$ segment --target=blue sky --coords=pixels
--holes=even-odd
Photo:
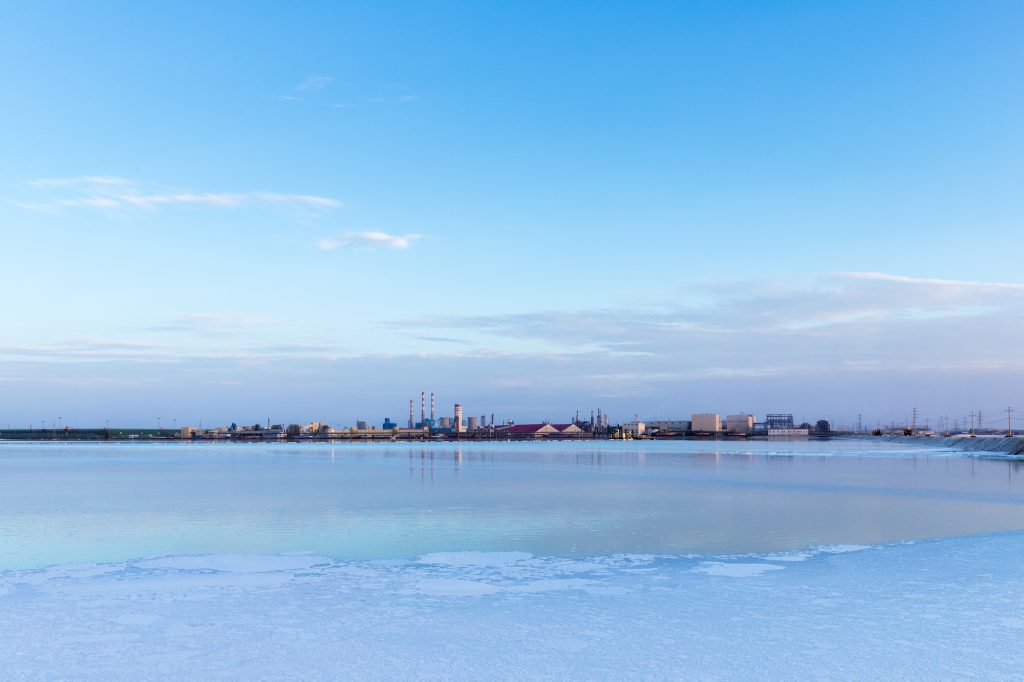
[[[318,3],[276,7],[239,3],[36,3],[0,9],[0,205],[6,321],[0,338],[0,427],[61,418],[69,423],[238,421],[403,417],[409,397],[434,389],[444,407],[460,399],[470,412],[526,419],[560,418],[601,405],[616,418],[684,416],[694,411],[785,411],[842,421],[904,418],[915,404],[932,418],[1019,404],[1024,296],[1019,264],[1024,211],[1024,8],[1017,2],[767,3]]]

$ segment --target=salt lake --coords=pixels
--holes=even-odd
[[[518,551],[547,556],[590,556],[620,553],[709,554],[785,551],[823,544],[868,544],[1024,529],[1024,463],[965,457],[956,452],[854,440],[721,442],[675,441],[443,444],[169,444],[41,443],[0,445],[0,569],[31,568],[61,563],[117,561],[168,554],[313,552],[336,559],[405,559],[436,551]]]
[[[1019,679],[1024,660],[1024,462],[970,457],[956,451],[856,440],[717,442],[675,441],[443,444],[210,444],[0,443],[0,655],[6,679]]]

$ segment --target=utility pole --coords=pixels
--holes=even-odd
[[[911,429],[912,435],[917,433],[917,421],[918,411],[915,406],[912,411],[912,420]]]
[[[857,433],[862,433],[863,430],[862,425],[862,414],[859,413],[858,416],[857,429]]]
[[[973,438],[976,434],[975,433],[975,412],[972,411],[970,414],[971,424],[971,435]]]
[[[1007,434],[1010,438],[1013,436],[1012,423],[1012,416],[1014,409],[1011,407],[1006,408],[1008,423],[1008,428]]]

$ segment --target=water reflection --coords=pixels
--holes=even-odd
[[[312,551],[340,558],[406,558],[433,551],[513,550],[552,555],[595,555],[625,552],[670,554],[767,552],[838,543],[862,544],[1024,528],[1024,496],[1018,483],[1022,461],[965,458],[954,453],[839,441],[831,443],[627,443],[507,443],[414,445],[285,444],[259,445],[74,445],[0,444],[0,537],[4,538],[3,567],[109,560],[177,553]]]

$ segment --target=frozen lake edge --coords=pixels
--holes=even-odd
[[[438,552],[412,561],[337,561],[303,553],[273,556],[192,555],[110,564],[80,564],[0,573],[0,660],[5,661],[5,679],[439,679],[803,678],[816,679],[1019,679],[1024,654],[1018,644],[1024,637],[1024,532],[1015,532],[866,547],[826,547],[802,552],[718,557],[631,555],[582,558],[535,557],[521,552]]]

